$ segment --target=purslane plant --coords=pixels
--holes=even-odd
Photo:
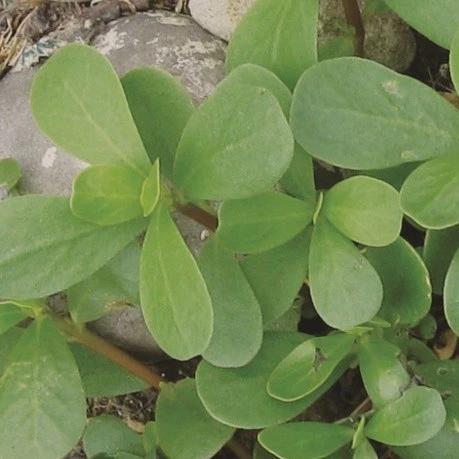
[[[443,295],[446,321],[459,334],[458,289],[455,282],[459,272],[458,183],[459,116],[457,109],[425,85],[362,58],[342,57],[317,63],[317,0],[289,1],[259,0],[240,24],[229,47],[226,77],[204,104],[195,109],[185,89],[172,76],[156,68],[135,69],[119,79],[109,62],[94,49],[73,44],[56,53],[40,70],[31,89],[31,108],[38,124],[54,143],[90,165],[75,178],[71,198],[35,195],[10,197],[0,203],[0,444],[0,458],[60,459],[82,438],[87,457],[111,459],[156,458],[157,451],[171,459],[204,459],[213,457],[227,442],[238,457],[250,457],[241,445],[230,440],[236,429],[261,429],[253,457],[296,459],[336,458],[373,459],[378,449],[389,447],[404,459],[455,456],[459,442],[456,361],[440,361],[425,343],[435,335],[435,319],[430,313],[433,292]],[[194,376],[171,385],[137,360],[90,332],[85,326],[118,303],[140,304],[149,332],[167,355],[180,361],[202,356]],[[102,416],[86,422],[86,397],[111,396],[148,388],[160,390],[154,420],[140,436],[114,417]],[[329,390],[349,368],[358,368],[368,397],[348,416],[334,422],[290,422]],[[211,234],[197,257],[189,250],[172,216],[178,211],[205,225]],[[314,310],[304,310],[326,331],[318,336],[297,331],[300,318],[294,306],[308,285]],[[21,174],[13,160],[0,161],[0,187],[10,192]],[[421,256],[402,227],[403,213],[409,226],[428,230]],[[46,297],[63,290],[67,295],[68,314],[60,315],[47,304]],[[459,35],[451,45],[451,71],[458,85]],[[326,163],[343,173],[324,186],[322,176]]]

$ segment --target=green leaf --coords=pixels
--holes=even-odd
[[[142,189],[143,178],[130,168],[116,165],[99,165],[89,167],[80,173],[73,182],[73,190],[70,203],[73,214],[86,221],[101,225],[113,225],[122,223],[142,216],[143,212],[140,202],[140,197]]]
[[[340,167],[365,170],[393,167],[408,162],[420,161],[456,151],[459,145],[459,114],[456,108],[430,88],[416,80],[399,74],[375,62],[351,57],[346,57],[322,62],[304,73],[295,90],[291,112],[291,125],[296,141],[314,157]]]
[[[27,318],[28,316],[23,310],[13,304],[7,302],[5,303],[1,302],[0,305],[0,336],[6,332],[23,320]]]
[[[86,420],[86,404],[79,374],[74,359],[67,346],[64,338],[49,319],[43,318],[32,323],[16,344],[9,355],[7,365],[0,381],[0,456],[10,459],[54,459],[62,457],[76,444],[84,428]]]
[[[222,367],[239,367],[245,365],[254,357],[261,347],[263,334],[263,326],[260,306],[234,255],[218,239],[214,238],[206,244],[200,255],[199,265],[211,297],[214,314],[214,331],[209,345],[203,354],[204,358],[214,365]]]
[[[307,275],[308,267],[309,248],[312,232],[311,226],[287,243],[265,252],[248,256],[240,260],[241,267],[251,286],[260,305],[265,326],[269,325],[284,314],[292,305]]]
[[[459,27],[459,6],[456,0],[437,0],[433,2],[430,0],[384,0],[388,5],[411,26],[437,44],[445,48],[449,49],[452,42],[454,35]]]
[[[156,160],[151,168],[150,173],[143,183],[141,191],[140,200],[141,205],[143,210],[143,215],[146,217],[152,213],[159,201],[161,188],[160,187],[160,167],[159,160]]]
[[[446,275],[456,250],[459,249],[459,226],[455,226],[450,228],[438,231],[431,230],[427,231],[423,251],[423,257],[429,271],[434,294],[443,294],[444,283]]]
[[[214,93],[197,109],[186,126],[178,147],[174,171],[174,181],[189,199],[210,199],[221,200],[245,198],[266,192],[276,184],[285,172],[292,158],[294,145],[292,134],[279,104],[274,96],[267,89],[240,84],[230,78],[218,86]]]
[[[196,392],[195,381],[191,379],[185,379],[176,384],[163,384],[156,406],[156,427],[159,445],[162,451],[171,459],[211,459],[233,435],[234,429],[216,421],[207,413]]]
[[[445,360],[443,361],[438,360],[418,365],[414,368],[415,375],[420,379],[422,383],[435,389],[444,394],[456,393],[459,386],[459,360]]]
[[[298,144],[295,144],[294,155],[289,167],[280,182],[282,187],[286,192],[294,197],[305,200],[307,202],[315,202],[316,198],[316,194],[313,162],[311,156],[304,151]]]
[[[145,225],[144,220],[137,220],[114,226],[104,227],[84,222],[73,215],[66,198],[36,195],[29,195],[9,199],[0,203],[0,297],[22,299],[43,297],[65,289],[85,279],[99,269],[120,251],[142,231]]]
[[[258,0],[241,21],[233,34],[228,50],[226,64],[227,71],[233,69],[240,65],[247,63],[257,64],[267,68],[274,72],[289,88],[293,89],[298,79],[305,69],[317,62],[317,42],[318,0],[306,0],[299,2],[295,0],[287,0],[280,2],[276,0]]]
[[[185,126],[194,110],[193,104],[187,91],[179,81],[167,72],[156,67],[146,67],[133,70],[124,75],[121,81],[130,109],[146,150],[152,163],[159,158],[161,162],[162,172],[170,178],[172,173],[176,149]]]
[[[4,190],[8,192],[10,190],[16,185],[20,178],[22,174],[20,166],[17,161],[11,158],[7,158],[3,159],[0,159],[0,191]]]
[[[413,163],[405,163],[400,165],[385,169],[376,169],[364,171],[349,171],[349,173],[359,175],[366,175],[370,177],[384,181],[393,186],[395,189],[400,190],[403,184],[407,178],[420,164],[418,161]]]
[[[329,39],[318,48],[318,58],[320,62],[325,60],[354,55],[354,35],[350,30],[349,33],[346,29],[342,35]]]
[[[387,247],[377,248],[367,248],[365,255],[377,272],[382,282],[384,293],[382,305],[378,315],[394,324],[415,325],[428,313],[431,305],[431,296],[432,290],[429,279],[429,273],[417,251],[405,240],[400,237]]]
[[[241,200],[228,201],[222,204],[219,211],[219,220],[218,235],[223,242],[236,252],[241,253],[254,253],[266,251],[278,246],[290,240],[302,231],[305,227],[311,223],[315,205],[315,199],[305,202],[281,193],[270,192],[265,194]]]
[[[290,108],[292,100],[292,95],[288,87],[272,72],[261,66],[248,63],[239,66],[232,70],[230,74],[226,77],[226,81],[230,81],[235,84],[246,85],[266,89],[274,95],[279,103],[286,118],[289,117]]]
[[[440,394],[435,390],[424,387],[414,387],[407,390],[400,398],[385,406],[374,414],[366,426],[365,433],[368,437],[379,442],[394,446],[408,446],[422,443],[432,438],[440,431],[444,424],[446,416],[446,412]]]
[[[156,459],[157,457],[156,451],[157,447],[157,439],[156,422],[148,422],[145,426],[145,430],[142,438],[145,451],[147,455],[145,459]]]
[[[361,340],[358,351],[358,355],[360,370],[366,391],[371,399],[375,408],[379,408],[399,398],[410,383],[410,377],[399,359],[400,349],[394,345],[383,339],[375,336],[371,336]]]
[[[13,327],[4,333],[0,335],[0,377],[8,363],[8,357],[11,351],[15,346],[24,333],[24,329],[17,327]]]
[[[187,360],[202,353],[208,347],[213,331],[213,316],[211,300],[203,278],[193,257],[182,238],[171,217],[167,208],[163,203],[159,203],[152,215],[142,251],[140,267],[140,292],[142,309],[147,326],[160,347],[173,358],[180,360]]]
[[[353,457],[353,459],[378,459],[378,457],[370,442],[368,440],[364,439],[364,440],[355,450]]]
[[[140,303],[139,294],[139,280],[140,248],[138,242],[134,241],[125,248],[98,271],[83,281],[67,289],[67,302],[70,313],[74,322],[83,323],[93,321],[99,318],[112,307],[127,303],[136,304]]]
[[[141,436],[132,430],[120,419],[114,416],[108,415],[102,415],[90,419],[83,437],[83,444],[85,452],[89,458],[101,453],[105,453],[109,455],[117,457],[116,455],[121,452],[130,453],[135,455],[144,457],[144,450]]]
[[[274,398],[285,401],[295,401],[311,393],[327,381],[337,367],[350,352],[355,340],[353,336],[344,334],[334,334],[324,337],[311,339],[298,346],[279,363],[270,376],[267,385],[267,391]]]
[[[131,114],[119,79],[109,61],[102,55],[91,47],[79,44],[71,44],[60,50],[43,65],[34,80],[31,91],[31,108],[38,125],[53,142],[78,158],[93,164],[114,164],[128,166],[142,176],[146,176],[150,166],[149,160]]]
[[[353,429],[349,427],[335,424],[330,424],[314,422],[295,422],[271,427],[263,431],[258,435],[258,439],[262,446],[275,455],[280,458],[297,459],[316,459],[325,458],[351,441],[353,434]]]
[[[137,392],[148,389],[149,385],[144,381],[139,379],[100,354],[74,343],[69,346],[76,361],[81,377],[86,397],[112,397]]]
[[[381,281],[377,273],[367,260],[354,245],[354,244],[339,233],[324,219],[320,219],[314,229],[311,244],[309,262],[310,289],[314,305],[321,318],[330,326],[343,330],[347,330],[372,319],[377,313],[381,305],[383,294]]]
[[[245,367],[234,369],[218,368],[204,361],[199,364],[196,375],[198,394],[206,409],[214,419],[225,424],[246,429],[257,429],[284,422],[296,416],[302,412],[329,389],[343,373],[345,366],[339,367],[324,385],[308,396],[300,400],[289,403],[283,402],[270,397],[266,390],[266,385],[270,375],[279,362],[289,354],[294,348],[309,337],[298,333],[286,332],[267,332],[264,336],[263,344],[259,352],[253,360]]]
[[[338,230],[351,239],[362,244],[372,246],[385,246],[395,241],[400,234],[402,222],[402,214],[399,195],[394,188],[382,181],[364,176],[355,176],[340,182],[334,186],[325,195],[323,207],[323,212],[327,218]]]
[[[459,335],[459,249],[454,256],[446,277],[444,292],[444,306],[446,319],[450,327],[456,335]]]
[[[459,7],[455,3],[455,14],[454,19],[456,22],[455,26],[457,27],[453,31],[453,38],[450,43],[451,43],[451,50],[449,58],[449,65],[451,77],[453,81],[454,86],[457,92],[459,88],[459,31],[458,33],[459,25]],[[451,0],[445,0],[448,1],[453,1]]]
[[[458,210],[459,202],[459,157],[447,156],[434,159],[419,166],[406,180],[401,190],[401,203],[405,213],[421,226],[431,229],[443,229],[456,225],[459,221],[459,214]]]

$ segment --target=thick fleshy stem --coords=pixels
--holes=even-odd
[[[204,226],[209,230],[215,232],[218,226],[218,219],[213,215],[209,213],[205,210],[191,203],[186,203],[188,204],[181,205],[177,207],[177,210],[184,215],[194,220]]]
[[[361,13],[357,0],[342,0],[343,5],[346,19],[347,23],[355,29],[355,38],[354,43],[355,55],[360,57],[364,57],[365,30]]]

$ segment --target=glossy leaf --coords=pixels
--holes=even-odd
[[[316,459],[325,458],[351,441],[353,433],[353,429],[342,425],[313,422],[294,422],[278,426],[271,427],[263,431],[258,435],[258,439],[263,447],[280,458],[297,459]]]
[[[305,202],[281,193],[272,192],[241,200],[226,201],[219,210],[219,220],[218,235],[223,242],[236,252],[241,253],[254,253],[266,251],[278,246],[290,240],[302,231],[305,227],[311,223],[315,205],[315,200]]]
[[[233,435],[234,429],[217,422],[207,413],[196,392],[195,381],[191,379],[185,379],[176,384],[167,384],[162,387],[156,406],[156,427],[159,445],[169,459],[211,459]]]
[[[443,294],[444,283],[446,275],[456,250],[459,249],[459,226],[455,226],[447,229],[436,231],[433,230],[427,231],[423,252],[423,257],[430,274],[434,294]]]
[[[136,220],[115,226],[103,227],[84,222],[72,215],[66,198],[35,195],[29,195],[9,199],[0,203],[0,297],[22,299],[43,297],[65,289],[88,277],[99,269],[120,251],[142,231],[145,225],[144,220]]]
[[[22,174],[20,166],[17,161],[11,158],[0,159],[0,192],[3,190],[8,192],[10,190],[16,185],[20,178]]]
[[[13,304],[9,303],[0,303],[0,335],[6,332],[20,322],[28,317],[26,313],[22,310]]]
[[[160,157],[162,172],[167,176],[171,178],[176,149],[185,126],[194,110],[193,104],[187,91],[179,81],[167,72],[156,67],[146,67],[133,70],[124,75],[121,81],[129,107],[151,163]]]
[[[54,326],[50,319],[42,318],[30,325],[9,354],[7,366],[0,379],[0,423],[2,427],[0,434],[0,457],[11,459],[33,458],[38,459],[54,459],[62,457],[76,444],[85,426],[86,418],[86,404],[79,374],[73,357],[68,349],[64,338]]]
[[[230,80],[223,82],[207,100],[194,113],[186,127],[178,147],[174,171],[174,181],[187,197],[193,199],[210,199],[221,200],[246,198],[268,191],[283,175],[292,159],[294,143],[290,128],[275,97],[266,89],[257,87],[243,86]]]
[[[139,276],[140,248],[138,243],[135,241],[130,244],[98,271],[83,281],[71,287],[66,291],[67,297],[67,304],[73,321],[83,323],[96,320],[111,308],[117,305],[129,303],[139,304]]]
[[[311,244],[309,262],[309,274],[311,294],[315,308],[322,319],[330,326],[343,330],[347,330],[372,319],[380,308],[383,296],[383,291],[381,281],[376,271],[354,245],[323,219],[320,219],[314,229]]]
[[[355,176],[338,183],[326,193],[323,206],[323,213],[334,226],[347,237],[362,244],[372,246],[385,246],[395,241],[401,231],[402,217],[399,194],[394,188],[384,182],[365,176]]]
[[[444,293],[444,300],[445,316],[450,327],[456,335],[459,335],[459,249],[454,256],[446,277]]]
[[[73,183],[73,190],[70,204],[73,214],[86,221],[101,225],[113,225],[122,223],[142,216],[143,212],[140,202],[140,195],[142,190],[143,178],[130,168],[116,165],[98,165],[87,168],[76,177]]]
[[[411,26],[437,44],[445,48],[450,48],[454,35],[459,27],[459,4],[454,0],[438,0],[433,3],[429,0],[384,0],[388,5]]]
[[[444,361],[436,360],[418,365],[414,368],[414,372],[421,381],[422,383],[435,389],[442,393],[447,394],[456,393],[457,389],[459,386],[459,360],[446,360]]]
[[[353,457],[353,459],[378,459],[378,457],[370,442],[368,440],[364,439],[364,440],[355,450]]]
[[[230,70],[244,63],[258,64],[273,71],[289,88],[293,89],[298,79],[305,69],[317,62],[317,38],[318,0],[308,0],[300,2],[293,0],[287,0],[280,2],[273,0],[258,0],[241,21],[233,34],[228,51],[226,65],[227,69]]]
[[[230,81],[234,84],[247,85],[254,87],[263,88],[269,91],[273,95],[274,95],[281,107],[284,114],[288,119],[289,115],[292,99],[292,95],[289,89],[274,73],[262,66],[249,63],[238,66],[232,70],[230,74],[226,77],[226,81]]]
[[[369,421],[365,430],[366,435],[370,438],[388,445],[399,446],[408,446],[422,443],[434,437],[442,428],[446,417],[446,412],[440,394],[436,391],[432,389],[424,387],[414,387],[407,390],[402,397],[387,405],[375,413]]]
[[[103,356],[73,342],[70,347],[76,361],[79,370],[86,397],[112,397],[137,392],[148,389],[149,385],[144,381],[139,379],[116,364]]]
[[[208,242],[200,254],[199,265],[211,297],[214,314],[214,330],[209,345],[203,354],[204,358],[214,365],[222,367],[239,367],[245,365],[256,355],[262,345],[263,327],[261,311],[257,299],[232,252],[227,249],[219,240],[214,238]]]
[[[90,419],[83,437],[83,444],[85,452],[90,458],[102,453],[117,457],[120,452],[133,454],[139,456],[144,456],[144,450],[141,436],[132,430],[120,419],[114,416],[108,415],[102,415]]]
[[[367,392],[375,408],[381,407],[399,398],[410,383],[410,376],[399,359],[400,349],[382,338],[374,337],[369,337],[360,341],[358,356],[360,371]]]
[[[294,155],[289,167],[280,182],[282,187],[287,193],[296,198],[305,200],[307,202],[315,202],[316,198],[316,194],[313,162],[311,156],[304,151],[298,144],[295,144]]]
[[[148,176],[143,183],[141,191],[140,200],[141,205],[143,209],[143,215],[146,217],[152,213],[159,201],[160,195],[160,167],[159,160],[156,160],[153,165]]]
[[[43,65],[34,80],[31,91],[31,106],[33,114],[39,126],[51,139],[55,144],[82,160],[94,164],[116,164],[130,167],[138,173],[145,176],[149,169],[149,160],[129,109],[119,78],[108,60],[101,54],[91,47],[79,44],[71,44],[60,50]]]
[[[312,228],[310,227],[287,243],[265,252],[248,256],[240,260],[241,267],[251,286],[260,305],[265,326],[280,318],[292,305],[307,275],[309,250]]]
[[[420,161],[456,151],[459,145],[459,114],[457,109],[430,88],[414,79],[397,73],[377,63],[359,58],[346,57],[322,62],[306,71],[295,89],[291,113],[291,125],[296,141],[314,157],[340,167],[359,170],[386,168],[409,162]],[[362,135],[352,135],[358,131]]]
[[[457,211],[459,204],[459,157],[445,156],[428,161],[417,168],[406,180],[401,190],[401,203],[405,213],[421,226],[431,229],[443,229],[456,225],[459,221],[459,212]]]
[[[140,292],[142,309],[147,326],[160,347],[173,358],[180,360],[186,360],[202,353],[209,344],[213,329],[213,316],[211,300],[203,278],[193,257],[182,238],[172,219],[166,206],[160,202],[152,215],[142,251],[140,269]]]
[[[278,364],[270,376],[267,385],[267,391],[274,398],[285,401],[292,401],[297,400],[309,394],[326,382],[336,368],[350,352],[354,343],[354,339],[351,335],[341,334],[335,334],[307,341],[296,348]]]
[[[393,324],[416,325],[428,312],[431,305],[431,296],[432,290],[429,279],[429,273],[417,251],[407,242],[399,237],[396,241],[386,247],[378,248],[367,248],[365,255],[377,272],[382,282],[384,291],[382,306],[378,314],[382,318],[388,320]]]
[[[340,366],[324,385],[308,396],[300,400],[289,403],[276,400],[268,395],[266,391],[266,386],[269,376],[280,361],[284,358],[298,345],[306,339],[307,335],[289,332],[267,332],[264,336],[262,348],[254,359],[244,367],[233,369],[218,368],[204,361],[199,364],[196,376],[198,394],[206,409],[214,419],[228,425],[248,429],[256,429],[278,424],[286,421],[301,413],[331,387],[341,375],[345,368]],[[237,392],[238,396],[234,397]]]

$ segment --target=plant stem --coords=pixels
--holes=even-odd
[[[346,19],[347,23],[355,29],[355,34],[354,45],[355,55],[360,57],[364,56],[365,31],[362,17],[359,6],[357,0],[342,0],[343,5]]]
[[[161,383],[166,382],[162,377],[141,362],[131,356],[127,353],[109,343],[102,338],[88,330],[87,328],[79,326],[68,319],[59,317],[53,314],[49,314],[52,319],[59,330],[82,345],[106,357],[139,378],[145,381],[158,392],[161,390]],[[242,444],[233,438],[225,445],[240,459],[251,459],[251,455]]]
[[[213,232],[217,230],[218,224],[218,219],[203,209],[191,203],[187,203],[187,204],[177,207],[177,210],[184,215],[194,220],[204,226],[208,229]]]
[[[348,422],[354,422],[356,417],[362,414],[368,413],[372,406],[372,402],[371,401],[368,397],[354,409],[350,415],[335,422],[335,424],[342,424]]]

